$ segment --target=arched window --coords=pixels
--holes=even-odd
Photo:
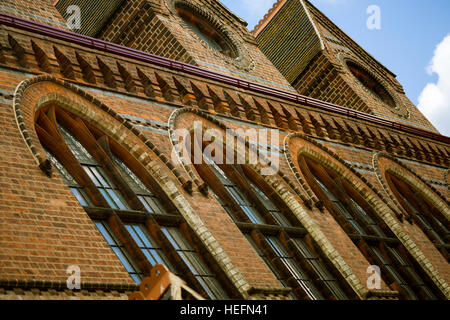
[[[228,299],[230,289],[235,296],[237,291],[224,280],[225,276],[218,266],[206,264],[204,257],[211,258],[187,225],[185,221],[158,185],[145,173],[145,169],[125,150],[102,132],[80,118],[55,106],[49,106],[39,110],[36,116],[36,131],[51,161],[78,201],[92,219],[100,232],[135,282],[139,283],[143,276],[149,276],[152,268],[158,264],[163,264],[172,272],[187,281],[189,286],[204,296],[213,299]],[[223,289],[223,284],[227,285],[227,292]]]
[[[435,299],[441,295],[439,291],[421,268],[416,266],[414,261],[405,248],[388,227],[376,214],[359,193],[347,182],[338,175],[323,166],[313,159],[305,155],[299,155],[299,162],[300,167],[308,183],[318,198],[324,201],[325,206],[370,263],[380,267],[383,280],[394,290],[398,291],[403,299]]]
[[[439,210],[422,196],[419,191],[414,188],[408,183],[389,172],[387,172],[385,176],[389,186],[396,198],[404,209],[412,216],[414,220],[426,234],[429,238],[443,254],[448,261],[450,258],[450,222],[442,214]]]
[[[189,8],[181,4],[177,4],[176,10],[178,14],[189,28],[201,39],[205,42],[212,48],[223,54],[228,56],[232,58],[236,58],[236,53],[226,36],[217,30],[204,18],[200,15],[194,12]]]
[[[211,192],[222,205],[272,272],[284,287],[291,287],[293,291],[292,298],[301,299],[320,300],[324,299],[335,300],[343,300],[357,298],[353,291],[329,261],[324,256],[292,213],[281,205],[276,205],[272,198],[277,196],[263,191],[252,175],[252,171],[245,166],[225,165],[217,165],[210,159],[205,157],[206,164],[195,164],[196,168],[200,175],[210,187]],[[283,202],[278,197],[278,203]]]
[[[395,109],[396,103],[392,97],[384,87],[384,86],[365,70],[356,64],[348,60],[347,66],[353,75],[360,83],[380,100],[389,106]]]

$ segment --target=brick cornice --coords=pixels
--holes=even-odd
[[[0,24],[1,24],[54,38],[70,42],[85,47],[110,53],[167,68],[171,70],[193,75],[250,91],[278,98],[298,104],[304,105],[368,122],[415,135],[450,144],[450,138],[433,132],[417,128],[413,126],[402,124],[379,117],[315,99],[304,96],[294,93],[282,90],[212,71],[188,64],[147,53],[104,41],[63,30],[3,13],[0,13]]]
[[[51,82],[73,92],[94,105],[100,110],[109,115],[116,120],[139,139],[166,165],[168,169],[172,171],[176,178],[186,191],[191,192],[192,188],[192,182],[185,179],[168,158],[140,131],[136,128],[126,119],[121,116],[102,102],[81,89],[72,84],[66,82],[49,75],[35,77],[21,82],[16,89],[14,96],[13,107],[17,126],[36,163],[42,171],[51,177],[52,172],[52,166],[41,146],[37,143],[38,139],[34,137],[33,130],[27,123],[26,118],[29,118],[30,110],[24,110],[23,105],[26,100],[26,90],[31,86],[43,82]],[[49,98],[43,95],[39,100]]]

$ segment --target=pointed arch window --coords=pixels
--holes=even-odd
[[[218,200],[277,279],[285,287],[291,287],[293,291],[292,298],[299,299],[320,300],[325,299],[344,300],[357,297],[332,265],[321,253],[319,248],[315,246],[305,230],[294,216],[286,210],[279,210],[283,205],[277,205],[253,178],[249,169],[244,166],[224,165],[219,165],[209,158],[205,157],[205,164],[195,165],[200,175],[209,186],[211,192]]]
[[[362,197],[341,177],[308,156],[300,154],[299,159],[300,167],[308,183],[318,198],[324,201],[325,206],[370,263],[381,267],[381,275],[386,284],[392,289],[398,291],[402,299],[436,299],[442,295],[432,281],[414,261],[405,248],[388,227],[377,215]]]
[[[450,224],[449,220],[445,218],[439,210],[426,199],[414,188],[406,182],[390,172],[386,172],[386,179],[390,188],[394,195],[406,212],[408,212],[414,220],[425,233],[428,237],[442,253],[447,260],[450,261]]]
[[[171,271],[186,280],[189,286],[206,298],[217,299],[229,299],[229,292],[238,297],[237,290],[228,283],[222,270],[216,265],[208,266],[204,258],[212,259],[206,249],[202,247],[184,219],[158,185],[145,172],[145,168],[118,144],[100,131],[78,117],[56,106],[48,106],[37,111],[35,127],[38,136],[45,149],[49,159],[80,204],[91,218],[105,240],[134,281],[139,283],[143,277],[149,276],[152,268],[157,264],[163,264]]]

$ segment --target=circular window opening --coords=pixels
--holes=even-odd
[[[347,65],[350,71],[364,86],[367,89],[380,99],[383,102],[393,108],[395,108],[396,104],[393,98],[383,86],[371,75],[366,71],[360,67],[356,64],[349,61]]]
[[[192,31],[212,48],[219,52],[232,58],[236,58],[237,56],[236,51],[232,49],[232,46],[225,36],[219,32],[205,19],[197,14],[194,13],[184,6],[178,5],[176,8],[178,14]]]

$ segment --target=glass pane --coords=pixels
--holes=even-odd
[[[140,248],[144,248],[145,247],[139,236],[138,236],[133,227],[134,226],[129,225],[125,225],[125,227],[130,234],[133,239]]]
[[[212,295],[216,298],[214,299],[222,300],[226,300],[230,298],[222,288],[216,279],[212,277],[204,277],[203,279],[206,285],[212,291]]]
[[[115,162],[118,166],[123,176],[127,183],[132,189],[136,194],[147,195],[151,195],[150,191],[131,169],[122,162],[117,156],[113,155],[113,158]]]
[[[99,182],[101,187],[108,188],[112,187],[112,183],[111,185],[108,180],[105,178],[106,176],[104,173],[99,171],[103,171],[96,167],[90,167],[90,171],[91,170],[93,174]]]
[[[73,188],[73,187],[69,189],[71,190],[73,194],[81,205],[85,207],[88,206],[88,205],[86,201],[82,195],[77,188]]]
[[[128,205],[119,193],[118,191],[110,189],[107,189],[107,191],[110,196],[117,205],[119,209],[124,210],[130,209]]]
[[[97,162],[92,156],[76,138],[65,128],[59,124],[58,125],[58,126],[62,134],[65,141],[78,161],[83,164],[91,164],[95,165],[98,164]]]
[[[142,280],[140,275],[136,274],[130,274],[131,278],[135,281],[136,284],[139,284],[141,281]]]
[[[209,269],[206,265],[201,259],[192,247],[191,247],[178,229],[171,227],[166,227],[162,229],[162,230],[171,243],[178,252],[178,253],[190,270],[196,277],[197,279],[209,296],[209,297],[214,299],[221,298],[219,295],[218,297],[216,293],[217,288],[209,286],[213,284],[219,288],[221,288],[218,282],[214,279],[212,274]],[[205,281],[206,278],[214,280],[209,281]],[[221,295],[225,294],[225,291]],[[222,291],[224,289],[219,289]]]
[[[131,273],[135,271],[134,269],[128,261],[127,257],[124,254],[121,249],[122,248],[116,247],[112,247],[112,249],[120,260],[124,266],[127,271],[127,272]]]
[[[257,224],[265,224],[265,223],[262,218],[257,211],[253,207],[245,206],[241,206],[242,209],[247,216],[251,221],[252,223]]]
[[[105,222],[99,221],[93,221],[102,235],[108,244],[121,262],[126,270],[130,275],[136,283],[139,283],[142,277],[142,274],[134,263],[123,245],[113,234]]]
[[[80,187],[80,186],[70,173],[67,170],[57,159],[51,152],[44,148],[48,158],[51,162],[54,167],[55,167],[66,184],[73,187]]]
[[[143,196],[137,195],[137,196],[140,201],[144,206],[147,212],[152,213],[154,213],[153,209],[151,208]]]
[[[234,199],[238,205],[247,205],[249,204],[237,189],[235,186],[225,186],[228,191]]]
[[[93,173],[90,166],[87,166],[83,165],[83,168],[88,175],[91,180],[95,185],[97,187],[102,187],[102,184],[100,182]]]
[[[95,224],[104,238],[105,238],[106,242],[111,246],[116,244],[116,241],[114,240],[113,239],[109,233],[105,228],[101,222],[95,222]]]
[[[159,204],[159,200],[153,196],[149,196],[145,195],[146,196],[142,196],[142,200],[146,202],[147,206],[145,207],[149,207],[149,212],[159,214],[167,214],[160,203]]]
[[[128,232],[129,232],[133,239],[153,266],[160,264],[164,265],[173,272],[175,272],[175,270],[162,250],[157,244],[154,239],[147,230],[145,225],[139,224],[126,224],[125,226]]]
[[[114,209],[118,209],[118,208],[115,202],[114,202],[106,191],[105,189],[100,188],[99,190],[100,192],[108,203],[110,207]]]

